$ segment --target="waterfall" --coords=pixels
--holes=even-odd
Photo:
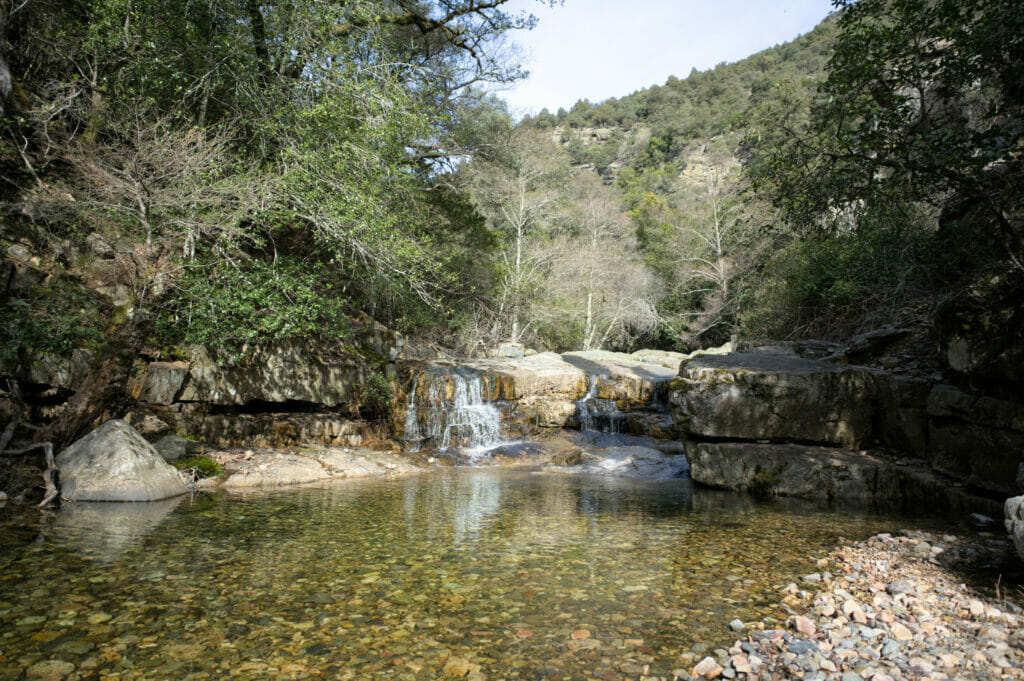
[[[415,452],[425,441],[442,452],[454,447],[469,454],[471,458],[502,444],[500,413],[496,405],[484,401],[481,376],[462,372],[430,371],[419,374],[410,393],[406,411],[405,438]]]
[[[577,416],[580,430],[609,433],[622,433],[626,422],[626,414],[618,410],[614,400],[598,398],[597,393],[599,380],[606,377],[594,374],[588,374],[589,385],[586,395],[576,402]]]

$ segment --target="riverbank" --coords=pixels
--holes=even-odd
[[[881,534],[851,545],[840,546],[819,562],[821,572],[808,575],[783,589],[782,603],[792,614],[783,630],[758,622],[743,625],[744,636],[727,650],[721,648],[708,657],[692,656],[690,674],[677,674],[677,681],[689,678],[789,679],[794,678],[843,681],[917,679],[1024,679],[1024,636],[1020,586],[1008,586],[996,580],[989,589],[968,587],[968,575],[983,566],[990,570],[1001,561],[1012,566],[1013,550],[1006,541],[911,532],[904,536]]]

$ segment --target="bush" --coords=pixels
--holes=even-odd
[[[195,456],[187,459],[177,461],[172,464],[180,471],[185,471],[191,469],[195,469],[198,479],[221,476],[225,474],[223,467],[216,461],[206,456]]]

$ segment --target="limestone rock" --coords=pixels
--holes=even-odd
[[[227,478],[215,484],[231,489],[268,488],[329,481],[333,479],[379,477],[412,473],[421,469],[399,456],[380,452],[327,447],[320,449],[300,451],[256,450],[237,450],[210,453],[228,472]]]
[[[183,494],[188,491],[177,471],[165,462],[151,445],[122,419],[108,421],[58,454],[56,460],[59,472],[62,497],[77,501],[151,501]]]
[[[299,401],[320,404],[331,407],[350,403],[353,395],[353,386],[361,378],[358,367],[354,362],[328,361],[311,356],[302,344],[291,343],[264,350],[255,351],[244,359],[237,361],[210,353],[206,348],[197,347],[192,350],[192,360],[188,375],[177,399],[183,401],[204,402],[221,405],[240,405],[255,401],[272,402]]]
[[[525,349],[523,345],[519,343],[503,343],[492,350],[488,352],[488,356],[494,358],[520,358],[525,356]]]
[[[150,362],[139,372],[132,376],[127,387],[128,393],[135,399],[141,402],[163,405],[169,405],[175,402],[189,372],[189,362]]]
[[[966,512],[989,509],[992,505],[988,500],[972,496],[952,486],[951,481],[936,475],[924,465],[900,465],[866,452],[790,444],[724,443],[691,443],[687,449],[691,479],[709,486],[734,490],[814,499],[893,500],[908,504],[943,503]]]
[[[1024,496],[1018,496],[1007,499],[1004,506],[1005,522],[1005,526],[1013,541],[1019,555],[1024,559]]]
[[[987,489],[998,491],[1008,495],[1017,492],[1016,476],[1019,467],[1024,461],[1024,405],[1002,400],[965,393],[951,386],[938,385],[929,393],[927,403],[928,425],[928,458],[935,468]]]
[[[583,370],[589,375],[596,377],[598,398],[614,400],[621,408],[630,408],[643,405],[663,396],[668,384],[678,373],[678,365],[669,367],[659,364],[639,361],[631,355],[604,351],[569,352],[562,355],[563,360]]]
[[[202,452],[203,447],[198,443],[177,435],[167,435],[153,443],[153,447],[165,461],[171,462],[197,455]]]
[[[676,423],[682,432],[701,437],[753,440],[791,440],[857,447],[868,438],[872,429],[874,379],[871,370],[855,367],[843,367],[762,349],[716,356],[702,356],[684,363],[678,379],[672,382],[669,400]]]
[[[80,347],[72,351],[69,356],[62,356],[46,353],[29,353],[17,359],[10,360],[0,367],[0,372],[7,373],[19,379],[37,384],[62,388],[76,391],[89,372],[95,352]]]
[[[102,258],[108,259],[113,258],[116,254],[115,250],[103,236],[97,232],[92,232],[86,237],[85,242],[86,246],[96,255]]]

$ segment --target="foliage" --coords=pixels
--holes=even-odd
[[[225,266],[201,262],[187,266],[157,322],[158,332],[165,341],[204,345],[238,354],[247,345],[260,342],[272,342],[300,338],[317,339],[322,342],[345,338],[351,329],[344,292],[331,282],[322,263],[316,261],[304,262],[281,257],[275,262],[256,260]]]
[[[181,471],[186,471],[190,469],[195,469],[198,479],[201,479],[220,476],[226,473],[223,467],[215,460],[207,456],[200,455],[185,459],[181,459],[172,463],[174,467]]]
[[[139,268],[152,274],[137,305],[160,304],[158,291],[173,291],[162,316],[162,335],[178,343],[204,340],[231,348],[289,337],[323,338],[329,322],[360,311],[406,330],[439,325],[474,287],[492,286],[490,240],[481,236],[480,221],[453,192],[449,175],[468,154],[486,155],[509,117],[475,87],[512,81],[523,72],[502,46],[507,32],[533,27],[533,16],[507,9],[506,0],[484,3],[454,0],[322,3],[309,0],[273,5],[237,0],[185,3],[114,0],[36,0],[18,7],[8,20],[9,61],[18,86],[17,115],[3,122],[29,169],[4,173],[6,188],[49,223],[100,223],[117,241],[144,244]],[[35,186],[66,185],[72,200],[52,201]]]
[[[761,111],[754,119],[748,173],[756,188],[774,201],[794,225],[839,230],[856,227],[859,218],[894,201],[927,202],[941,207],[964,201],[978,207],[999,232],[1014,256],[1023,252],[1024,237],[1010,222],[1020,212],[1024,185],[1020,151],[1024,144],[1024,75],[1018,55],[1024,52],[1024,15],[1010,3],[999,0],[973,0],[966,2],[919,0],[840,0],[839,31],[827,78],[809,102],[787,97]]]
[[[94,348],[104,340],[102,308],[94,297],[77,282],[67,277],[57,276],[50,281],[27,289],[10,291],[6,300],[0,303],[0,360],[9,361],[16,359],[19,348],[35,353],[45,353],[65,357],[77,348]]]

